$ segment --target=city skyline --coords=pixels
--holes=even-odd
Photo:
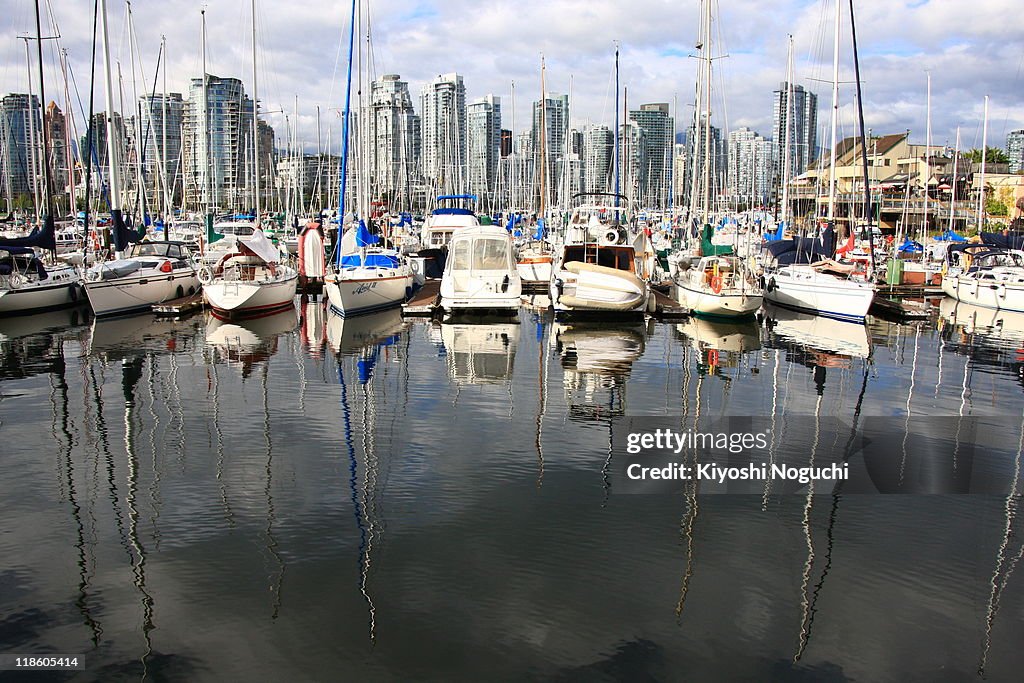
[[[373,5],[374,77],[400,72],[414,94],[440,73],[457,72],[464,76],[468,100],[491,94],[502,98],[506,128],[514,115],[519,131],[529,119],[531,103],[539,98],[540,53],[546,54],[548,92],[572,92],[571,126],[614,125],[613,71],[615,40],[620,44],[620,80],[630,103],[669,102],[676,132],[687,128],[692,114],[697,1],[669,8],[659,2],[577,4],[558,0],[546,4],[494,2],[481,7],[458,0],[442,3],[408,0],[381,0]],[[1024,96],[1019,85],[1023,40],[1004,19],[1005,3],[982,0],[967,5],[933,2],[894,2],[857,8],[867,124],[877,133],[910,130],[913,140],[924,143],[926,68],[932,71],[933,144],[953,145],[956,125],[961,126],[964,147],[980,147],[983,95],[990,95],[989,145],[1003,146],[1008,132],[1024,127]],[[787,34],[793,33],[797,56],[794,80],[819,95],[819,126],[828,126],[831,84],[815,82],[831,78],[831,17],[835,3],[797,0],[773,4],[771,12],[747,0],[722,4],[715,27],[722,40],[711,49],[717,60],[713,124],[727,132],[743,127],[771,136],[772,92],[785,77]],[[274,129],[286,130],[285,113],[299,96],[299,136],[307,151],[315,151],[317,104],[326,112],[324,126],[336,124],[344,93],[345,56],[341,46],[348,27],[347,4],[312,2],[300,8],[257,4],[262,109]],[[145,79],[138,77],[140,92],[151,88],[161,34],[169,38],[168,90],[185,93],[189,81],[200,74],[200,4],[170,0],[157,6],[132,5]],[[207,72],[247,82],[251,71],[250,6],[247,0],[229,1],[207,8]],[[22,34],[34,34],[34,4],[26,0],[0,0],[10,22],[0,33],[0,51],[8,67],[0,73],[0,92],[28,92]],[[91,3],[58,6],[56,19],[78,91],[71,98],[87,101]],[[847,4],[840,1],[843,14],[840,138],[852,134],[855,126]],[[125,91],[131,92],[123,2],[107,2],[112,50],[126,72]],[[65,108],[53,42],[47,40],[46,98]],[[474,50],[457,51],[436,38],[455,30],[474,36]],[[510,95],[514,80],[516,92],[514,107]],[[81,121],[76,100],[73,114]]]

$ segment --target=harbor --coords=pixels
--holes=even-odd
[[[1024,41],[995,9],[929,1],[887,3],[884,13],[850,0],[787,1],[756,9],[739,2],[432,2],[270,3],[265,0],[63,3],[10,0],[0,57],[0,549],[0,680],[111,681],[1017,681],[1024,666],[1021,502],[1024,485],[1024,99],[1007,74]]]

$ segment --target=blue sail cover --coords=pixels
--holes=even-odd
[[[1024,234],[1017,232],[1008,232],[1005,234],[1000,233],[982,232],[981,236],[984,244],[1005,249],[1024,249]]]
[[[129,244],[140,242],[144,238],[146,231],[144,227],[137,231],[126,226],[120,211],[116,211],[112,217],[114,223],[112,231],[115,249],[117,251],[124,251]]]
[[[399,264],[397,257],[386,254],[376,254],[378,253],[367,254],[364,260],[358,253],[341,256],[341,267],[346,268],[364,266],[373,267],[394,268],[398,268]]]
[[[785,221],[780,221],[776,230],[765,234],[763,239],[768,242],[775,242],[783,239],[784,234],[787,224]]]
[[[782,240],[770,242],[765,247],[768,252],[776,261],[780,265],[807,264],[827,258],[832,258],[835,252],[835,230],[830,226],[818,237],[794,238],[790,240]]]
[[[936,241],[963,242],[967,242],[967,238],[964,237],[952,230],[947,229],[943,234],[935,238]]]
[[[922,252],[923,248],[921,244],[912,240],[908,237],[905,237],[904,241],[897,250],[897,253],[905,253],[918,254]]]
[[[542,218],[538,218],[537,225],[536,229],[533,235],[533,239],[538,240],[538,241],[543,239],[545,234],[545,220]]]
[[[361,218],[355,236],[357,247],[363,247],[373,245],[379,243],[379,238],[375,235],[369,232],[364,221]]]
[[[55,226],[52,216],[45,216],[42,228],[35,227],[29,235],[25,237],[15,238],[0,238],[0,246],[7,247],[24,247],[29,248],[34,247],[54,251],[56,250]]]
[[[507,231],[512,232],[514,231],[514,229],[521,220],[521,216],[518,214],[513,214],[507,222],[505,227]]]

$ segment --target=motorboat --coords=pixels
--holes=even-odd
[[[1024,312],[1024,252],[979,244],[962,243],[950,245],[947,250],[947,261],[942,279],[942,289],[944,293],[958,301],[983,307],[1011,311]]]
[[[514,262],[512,236],[502,227],[490,225],[462,228],[452,236],[445,268],[440,287],[441,307],[448,314],[464,312],[511,314],[518,310],[522,291],[521,279]]]
[[[200,286],[196,272],[190,260],[188,250],[182,242],[172,241],[142,242],[132,245],[127,257],[98,263],[86,270],[84,276],[84,287],[94,314],[99,317],[149,311],[153,305],[196,293]]]

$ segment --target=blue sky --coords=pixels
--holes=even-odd
[[[675,108],[679,129],[692,114],[699,1],[504,0],[478,1],[378,0],[369,7],[373,74],[398,73],[409,82],[414,98],[430,77],[454,71],[464,75],[468,99],[492,93],[501,96],[505,128],[511,124],[511,88],[514,81],[516,128],[522,128],[540,88],[540,56],[545,54],[548,92],[573,92],[572,117],[576,124],[614,122],[613,62],[616,40],[621,48],[621,77],[631,108],[647,102],[668,102]],[[984,95],[990,95],[989,144],[1003,146],[1008,131],[1024,127],[1024,33],[1015,27],[1008,0],[856,1],[867,125],[879,134],[911,130],[912,141],[925,142],[926,70],[932,73],[933,144],[952,144],[959,124],[964,146],[980,146]],[[831,65],[833,0],[735,0],[714,3],[715,94],[713,98],[715,123],[730,130],[745,125],[765,134],[771,133],[772,91],[785,77],[787,35],[794,35],[796,82],[819,94],[819,122],[828,124]],[[260,92],[263,109],[292,112],[298,97],[300,138],[310,147],[316,144],[316,106],[321,107],[321,126],[335,125],[343,97],[343,39],[347,35],[349,3],[312,0],[299,4],[257,0]],[[161,35],[168,37],[168,89],[181,92],[200,70],[200,1],[166,0],[132,5],[141,70],[136,89],[151,89]],[[250,0],[212,0],[206,4],[209,72],[251,81]],[[32,0],[0,0],[0,92],[26,91],[24,43],[16,36],[35,32]],[[87,97],[92,2],[50,2],[82,98]],[[840,136],[855,133],[848,3],[842,0]],[[121,62],[126,98],[132,93],[124,0],[107,0],[112,52]],[[47,99],[62,100],[63,92],[53,41],[46,41]],[[279,135],[284,135],[284,113],[270,114]],[[102,87],[97,91],[97,110],[102,109]]]

